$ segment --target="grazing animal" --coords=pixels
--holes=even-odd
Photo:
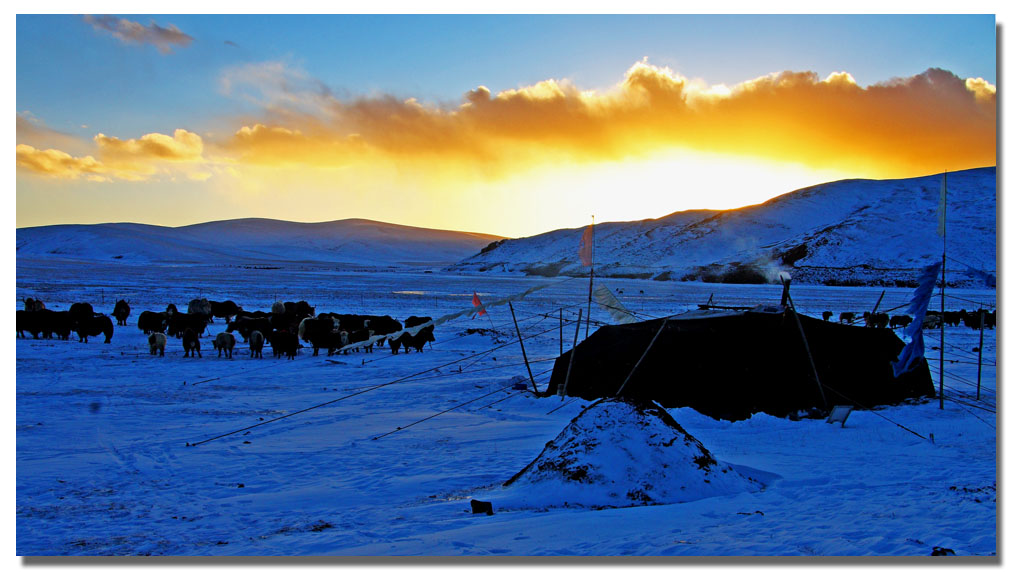
[[[187,328],[182,333],[182,342],[184,349],[184,357],[202,357],[200,347],[200,343],[198,335],[194,330]]]
[[[116,302],[112,315],[117,319],[117,325],[123,326],[127,325],[126,322],[127,318],[130,314],[130,307],[128,301],[122,299]]]
[[[70,314],[76,321],[85,320],[95,314],[91,303],[84,303],[76,303],[72,304],[69,310]]]
[[[198,299],[194,299],[189,302],[187,310],[187,314],[194,315],[200,315],[204,316],[207,322],[213,323],[213,321],[210,302],[205,298],[200,298]]]
[[[40,299],[26,298],[24,301],[24,310],[28,312],[36,312],[41,311],[46,309],[45,305]]]
[[[852,324],[855,318],[855,312],[841,312],[839,315],[839,323],[843,323]]]
[[[863,317],[865,321],[865,327],[887,328],[889,321],[889,316],[885,313],[878,313],[864,312]]]
[[[994,329],[996,326],[996,311],[987,311],[984,317],[984,326],[990,329]]]
[[[333,318],[304,318],[300,323],[298,327],[298,334],[299,338],[308,343],[313,347],[313,355],[317,357],[320,347],[327,347],[325,344],[330,336],[331,332],[335,329],[335,324]]]
[[[74,330],[75,322],[69,311],[61,311],[59,312],[46,310],[38,312],[38,314],[46,316],[48,331],[45,337],[51,337],[51,334],[55,334],[57,338],[64,341],[69,340],[71,332]],[[111,328],[109,335],[111,338]]]
[[[823,311],[822,316],[824,321],[828,321],[831,316],[833,315],[833,311]]]
[[[24,336],[23,332],[26,331],[32,335],[33,339],[38,339],[41,332],[44,333],[45,325],[47,318],[44,316],[45,312],[37,312],[33,310],[31,311],[24,311],[17,316],[18,319],[17,328],[20,334]]]
[[[939,327],[942,321],[941,315],[936,314],[928,313],[925,317],[923,321],[923,327],[926,329],[934,329]]]
[[[315,307],[310,306],[309,303],[304,300],[294,303],[294,312],[301,315],[308,316],[315,316]]]
[[[138,318],[137,324],[138,328],[146,334],[154,332],[164,333],[166,329],[168,320],[166,312],[161,312],[143,311]]]
[[[167,343],[167,336],[163,333],[156,332],[148,335],[148,341],[151,356],[157,354],[164,357],[165,348]]]
[[[171,317],[171,315],[178,313],[178,310],[175,304],[171,303],[167,305],[165,312],[167,315]]]
[[[262,350],[264,343],[264,335],[258,330],[253,330],[249,336],[249,344],[251,357],[262,358]]]
[[[287,330],[279,330],[271,334],[271,342],[275,357],[287,356],[287,359],[294,360],[299,346],[298,337]]]
[[[965,320],[965,319],[968,314],[965,309],[958,312],[954,311],[948,311],[944,312],[943,316],[943,320],[946,326],[950,326],[953,327],[958,326],[960,322]]]
[[[214,349],[218,349],[218,358],[222,357],[223,350],[230,360],[232,357],[232,351],[235,345],[235,337],[230,333],[220,332],[212,342]]]
[[[910,316],[898,314],[891,317],[889,321],[889,327],[893,329],[898,327],[905,328],[912,322],[912,318]]]
[[[353,331],[348,334],[348,339],[350,344],[354,344],[367,341],[371,338],[374,332],[370,329],[363,329],[359,330]],[[370,343],[362,346],[366,353],[371,353],[373,348],[373,343]],[[355,348],[356,352],[359,348]]]
[[[403,334],[395,338],[388,338],[388,344],[393,354],[397,354],[406,336],[410,336],[410,334]]]
[[[86,343],[89,336],[97,336],[101,334],[105,335],[104,343],[110,343],[113,333],[113,324],[111,319],[107,316],[103,314],[94,314],[88,318],[79,317],[75,320],[76,324],[76,330],[81,342]]]
[[[26,338],[24,332],[28,327],[29,318],[27,316],[28,311],[24,310],[16,310],[16,327],[17,337],[22,338]]]
[[[175,313],[169,316],[167,334],[179,338],[185,330],[190,329],[194,331],[196,335],[201,336],[205,331],[207,324],[207,317],[202,314],[189,314]]]
[[[259,331],[264,338],[269,342],[268,335],[264,335],[264,331],[268,334],[272,331],[272,323],[270,319],[262,317],[255,318],[238,317],[225,328],[228,333],[237,332],[241,335],[243,341],[247,341],[253,331]]]
[[[213,317],[224,318],[227,324],[231,322],[232,316],[237,316],[242,309],[231,300],[227,300],[223,302],[210,301],[210,315]]]

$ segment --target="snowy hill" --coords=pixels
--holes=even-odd
[[[787,270],[797,281],[832,284],[904,284],[916,279],[918,269],[941,258],[942,241],[936,232],[942,174],[918,178],[890,180],[842,180],[786,193],[762,204],[726,211],[682,211],[658,219],[600,224],[595,227],[595,274],[602,276],[726,282],[775,282],[780,271]],[[996,168],[988,167],[947,174],[947,251],[952,282],[980,282],[961,271],[970,266],[994,274],[996,267]],[[579,261],[577,251],[584,228],[558,230],[531,237],[502,241],[451,267],[451,271],[510,271],[538,275],[583,275],[589,271]]]
[[[115,223],[88,225],[58,225],[17,229],[17,258],[22,259],[46,260],[60,259],[148,264],[235,264],[301,262],[316,262],[368,266],[442,266],[460,260],[501,236],[410,227],[361,219],[353,219],[316,223],[300,223],[268,219],[249,218],[204,223],[180,227],[168,227],[129,223]]]

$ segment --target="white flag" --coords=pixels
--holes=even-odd
[[[594,301],[606,308],[614,321],[619,324],[633,323],[638,321],[621,303],[606,286],[599,284],[594,288],[593,295]]]

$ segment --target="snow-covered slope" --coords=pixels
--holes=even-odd
[[[227,264],[285,262],[320,262],[372,266],[440,266],[460,260],[501,236],[410,227],[361,219],[350,219],[318,223],[300,223],[268,219],[249,218],[204,223],[175,228],[131,223],[116,223],[89,225],[59,225],[17,229],[17,258],[65,259],[109,262]]]
[[[891,180],[844,180],[798,190],[757,205],[726,211],[686,211],[651,220],[599,224],[595,229],[595,275],[719,281],[776,281],[779,271],[786,269],[799,281],[832,283],[904,283],[915,279],[919,268],[941,258],[942,241],[936,232],[942,174],[918,178]],[[970,266],[993,273],[996,267],[996,168],[988,167],[947,174],[947,254],[954,272]],[[558,230],[531,237],[504,241],[451,267],[463,271],[518,271],[540,275],[585,274],[588,270],[578,260],[578,246],[584,228]],[[953,281],[968,280],[965,274],[951,276]]]

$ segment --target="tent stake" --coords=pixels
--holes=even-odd
[[[665,317],[658,330],[637,362],[627,376],[627,377],[616,393],[616,398],[620,395],[631,378],[652,347],[663,330],[669,317]]]
[[[562,388],[561,397],[564,399],[566,395],[566,391],[568,386],[568,382],[575,357],[575,352],[579,336],[579,328],[582,318],[582,307],[579,311],[573,345],[571,351],[571,355],[567,369],[566,376]]]
[[[538,390],[528,360],[520,331],[511,302],[508,303],[516,329],[522,353],[534,393],[538,393]]]

